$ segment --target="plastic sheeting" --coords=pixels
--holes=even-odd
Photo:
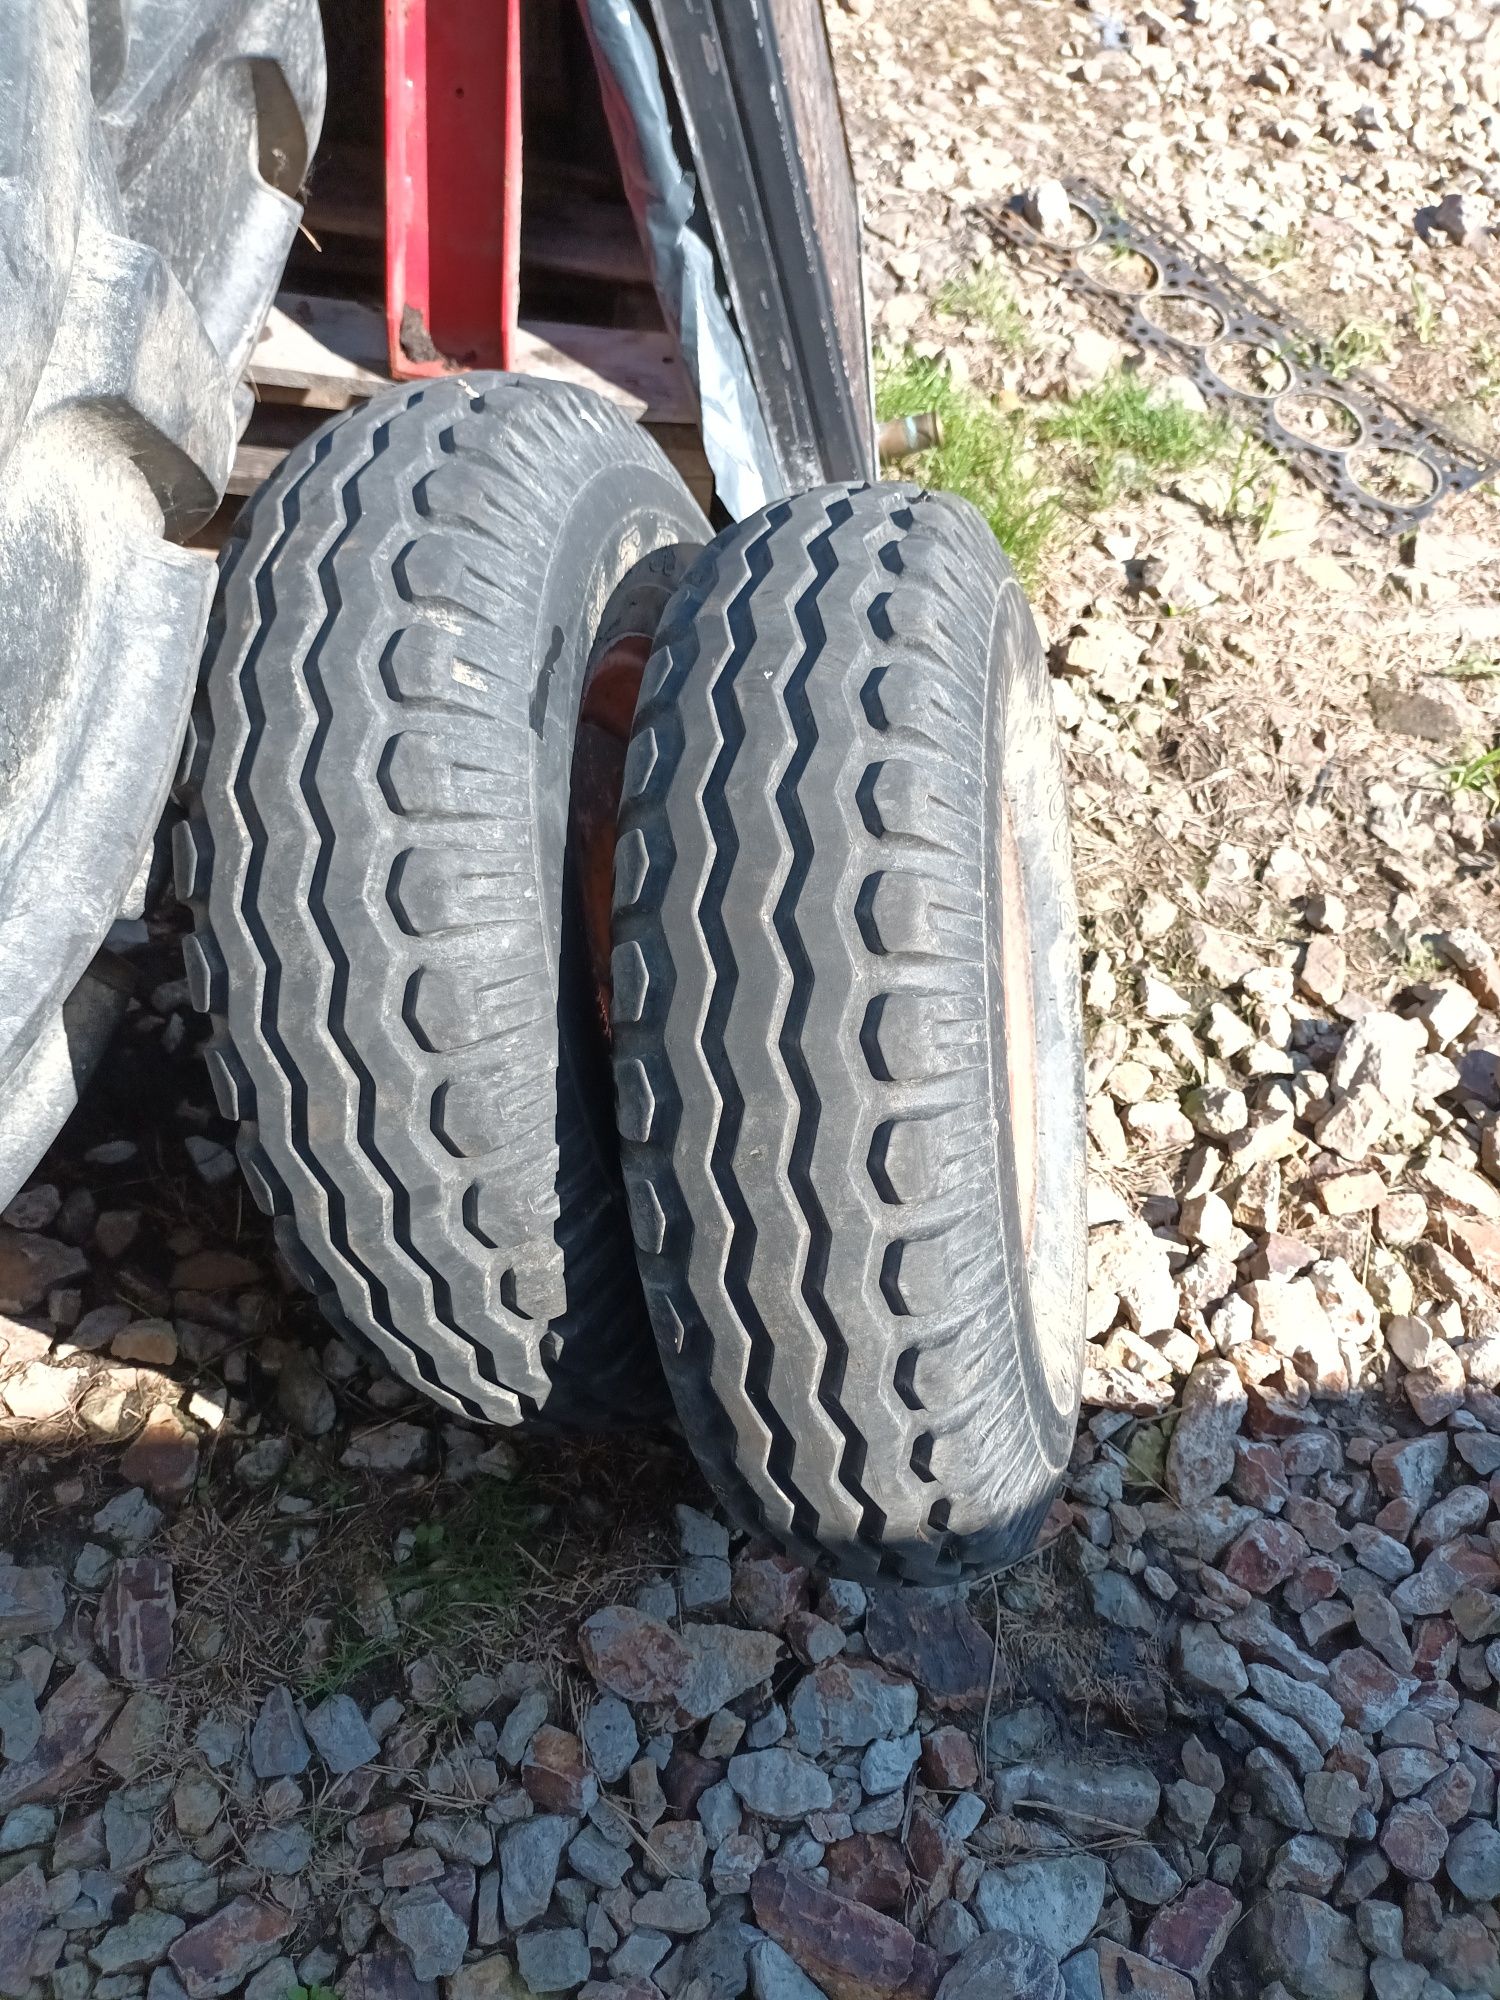
[[[679,160],[654,42],[632,0],[582,0],[583,12],[594,44],[604,101],[629,200],[650,256],[656,289],[699,396],[704,447],[722,504],[736,521],[784,493],[784,483],[741,341],[721,290],[711,236],[694,177]]]

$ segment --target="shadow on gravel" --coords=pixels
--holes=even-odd
[[[1500,1675],[1500,1426],[1423,1427],[1412,1395],[1325,1397],[1305,1407],[1195,1350],[1169,1408],[1090,1411],[1040,1553],[968,1592],[877,1593],[815,1578],[765,1546],[732,1544],[679,1438],[513,1436],[450,1421],[334,1334],[280,1264],[214,1110],[177,959],[175,914],[153,924],[136,1007],[69,1126],[0,1229],[0,1534],[0,1995],[63,2000],[413,2000],[499,2000],[590,1985],[589,2000],[810,2000],[966,2000],[1004,1990],[1082,1996],[1193,2000],[1360,2000],[1371,1962],[1410,1968],[1375,1991],[1500,1995],[1497,1679]],[[1163,1245],[1122,1233],[1101,1274],[1149,1318],[1140,1253]]]

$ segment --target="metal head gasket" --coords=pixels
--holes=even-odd
[[[1090,298],[1132,341],[1170,357],[1211,402],[1223,403],[1324,491],[1334,502],[1377,535],[1397,535],[1419,524],[1451,493],[1466,491],[1500,470],[1500,460],[1487,455],[1359,372],[1336,375],[1319,361],[1319,338],[1288,319],[1266,295],[1216,261],[1198,255],[1165,224],[1139,207],[1130,209],[1082,179],[1063,182],[1077,223],[1075,240],[1059,243],[1034,229],[1019,198],[989,217],[998,237],[1053,266],[1065,286]]]

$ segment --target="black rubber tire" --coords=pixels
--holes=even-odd
[[[9,0],[0,22],[0,550],[0,1208],[8,1202],[67,1118],[107,1034],[120,968],[101,948],[118,916],[136,916],[189,705],[213,587],[212,558],[177,546],[213,515],[232,472],[242,367],[259,333],[301,216],[297,190],[323,115],[323,48],[316,0],[22,0]]]
[[[575,1425],[621,1421],[665,1401],[640,1298],[610,1116],[609,1072],[565,868],[570,763],[579,696],[595,633],[615,592],[657,548],[709,538],[703,515],[652,440],[610,404],[573,387],[498,375],[477,375],[383,393],[299,445],[239,519],[224,562],[181,790],[189,815],[178,834],[178,883],[198,922],[186,952],[195,1000],[216,1022],[208,1057],[222,1110],[241,1122],[240,1156],[253,1190],[333,1322],[365,1335],[403,1376],[452,1410],[507,1424],[538,1415]]]
[[[1065,797],[1047,674],[1025,597],[986,524],[965,502],[906,485],[823,488],[766,509],[722,534],[698,561],[667,614],[641,690],[622,806],[615,882],[614,1027],[617,1109],[635,1236],[659,1344],[684,1427],[710,1480],[734,1514],[806,1559],[863,1579],[936,1583],[994,1568],[1030,1548],[1070,1452],[1081,1384],[1085,1239],[1081,1004]],[[1029,928],[1037,1058],[1037,1195],[1027,1256],[1010,1137],[999,940],[1001,791],[1016,839]]]

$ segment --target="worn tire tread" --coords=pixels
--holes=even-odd
[[[197,1002],[214,1018],[208,1061],[253,1194],[277,1219],[277,1241],[332,1323],[372,1344],[396,1370],[453,1412],[508,1423],[539,1415],[569,1423],[614,1423],[658,1408],[655,1366],[643,1365],[643,1322],[622,1193],[605,1152],[565,1138],[590,1122],[563,1033],[531,865],[527,726],[539,698],[530,639],[560,511],[596,475],[626,466],[696,513],[653,441],[611,406],[572,388],[505,377],[476,377],[385,392],[300,445],[240,519],[225,560],[178,791],[189,817],[176,849],[179,891],[195,915],[187,959]],[[455,673],[442,687],[425,671],[423,645],[448,650]],[[453,1122],[485,1116],[491,1130],[455,1140]],[[464,1012],[473,993],[489,1012]]]
[[[998,902],[977,831],[998,808],[998,667],[1051,708],[1034,627],[1009,567],[980,515],[954,498],[891,485],[825,488],[770,507],[717,538],[669,609],[641,690],[617,847],[615,1047],[626,1177],[648,1301],[685,1430],[726,1505],[806,1559],[876,1581],[936,1582],[992,1569],[1031,1546],[1071,1444],[1081,1332],[1081,1145],[1066,1188],[1064,1299],[1042,1337],[1063,1343],[1060,1395],[1042,1395],[1005,1127],[1007,1087],[987,1028],[997,1004],[987,982]],[[1081,1125],[1081,1045],[1065,816],[1028,835],[1057,890],[1059,1017],[1056,1069],[1061,1123]],[[1038,737],[1053,792],[1062,795],[1050,732]]]

